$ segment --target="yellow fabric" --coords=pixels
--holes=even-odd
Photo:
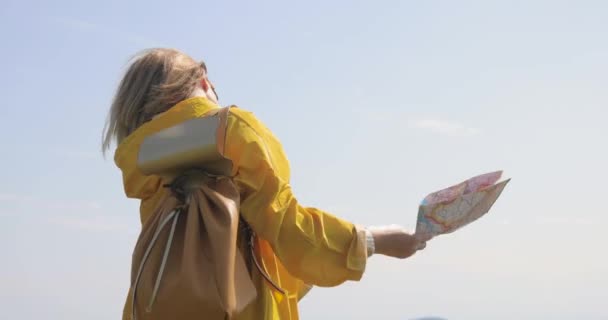
[[[269,319],[292,320],[298,319],[297,301],[310,289],[305,283],[318,286],[335,286],[347,280],[360,280],[365,267],[367,257],[364,232],[347,222],[318,209],[304,207],[297,202],[289,185],[290,173],[289,163],[278,139],[250,112],[237,108],[232,108],[229,117],[226,137],[225,156],[233,162],[233,176],[241,194],[241,214],[260,238],[257,244],[258,256],[271,278],[287,292],[286,297],[276,291],[263,280],[257,271],[253,275],[259,297],[237,316],[237,320],[256,319]],[[141,222],[144,223],[166,190],[162,188],[160,178],[155,176],[145,176],[137,169],[136,164],[139,147],[146,136],[189,119],[202,116],[217,106],[204,98],[198,97],[182,101],[168,111],[139,128],[119,145],[115,155],[115,162],[122,171],[125,192],[128,197],[141,199],[140,212]],[[130,302],[126,301],[123,319],[128,319]]]

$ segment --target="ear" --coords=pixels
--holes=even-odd
[[[204,91],[207,92],[210,88],[209,82],[208,82],[206,77],[203,77],[201,80],[201,86]]]

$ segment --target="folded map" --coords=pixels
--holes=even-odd
[[[506,186],[510,179],[505,180],[501,182],[496,182],[502,177],[502,171],[497,171],[474,177],[456,185],[429,194],[420,204],[417,220],[415,235],[420,239],[426,241],[438,235],[450,233],[478,219],[489,211]]]

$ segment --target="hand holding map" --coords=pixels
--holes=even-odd
[[[422,202],[419,207],[415,236],[422,241],[427,241],[438,235],[450,233],[476,220],[487,213],[500,195],[510,179],[496,183],[502,176],[502,171],[498,171],[477,176],[458,184],[442,190],[429,194]]]

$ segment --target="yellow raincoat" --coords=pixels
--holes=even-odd
[[[347,280],[359,280],[365,268],[367,256],[364,232],[352,224],[320,210],[301,206],[294,197],[289,184],[290,176],[289,164],[280,142],[253,114],[242,109],[232,108],[229,116],[226,137],[225,156],[233,162],[233,176],[241,194],[241,214],[260,238],[257,243],[258,255],[264,267],[275,283],[287,292],[285,296],[268,285],[258,272],[253,272],[253,279],[259,296],[237,316],[237,320],[254,319],[270,319],[291,320],[298,319],[297,301],[307,292],[311,285],[322,286],[336,286]],[[122,171],[125,192],[128,197],[141,199],[140,209],[141,223],[145,223],[160,199],[164,197],[166,190],[157,176],[144,176],[137,168],[136,164],[139,147],[145,137],[166,128],[196,117],[200,117],[218,106],[203,97],[197,97],[184,100],[151,121],[143,125],[120,143],[115,154],[115,162]],[[130,301],[128,297],[122,318],[130,320]]]

